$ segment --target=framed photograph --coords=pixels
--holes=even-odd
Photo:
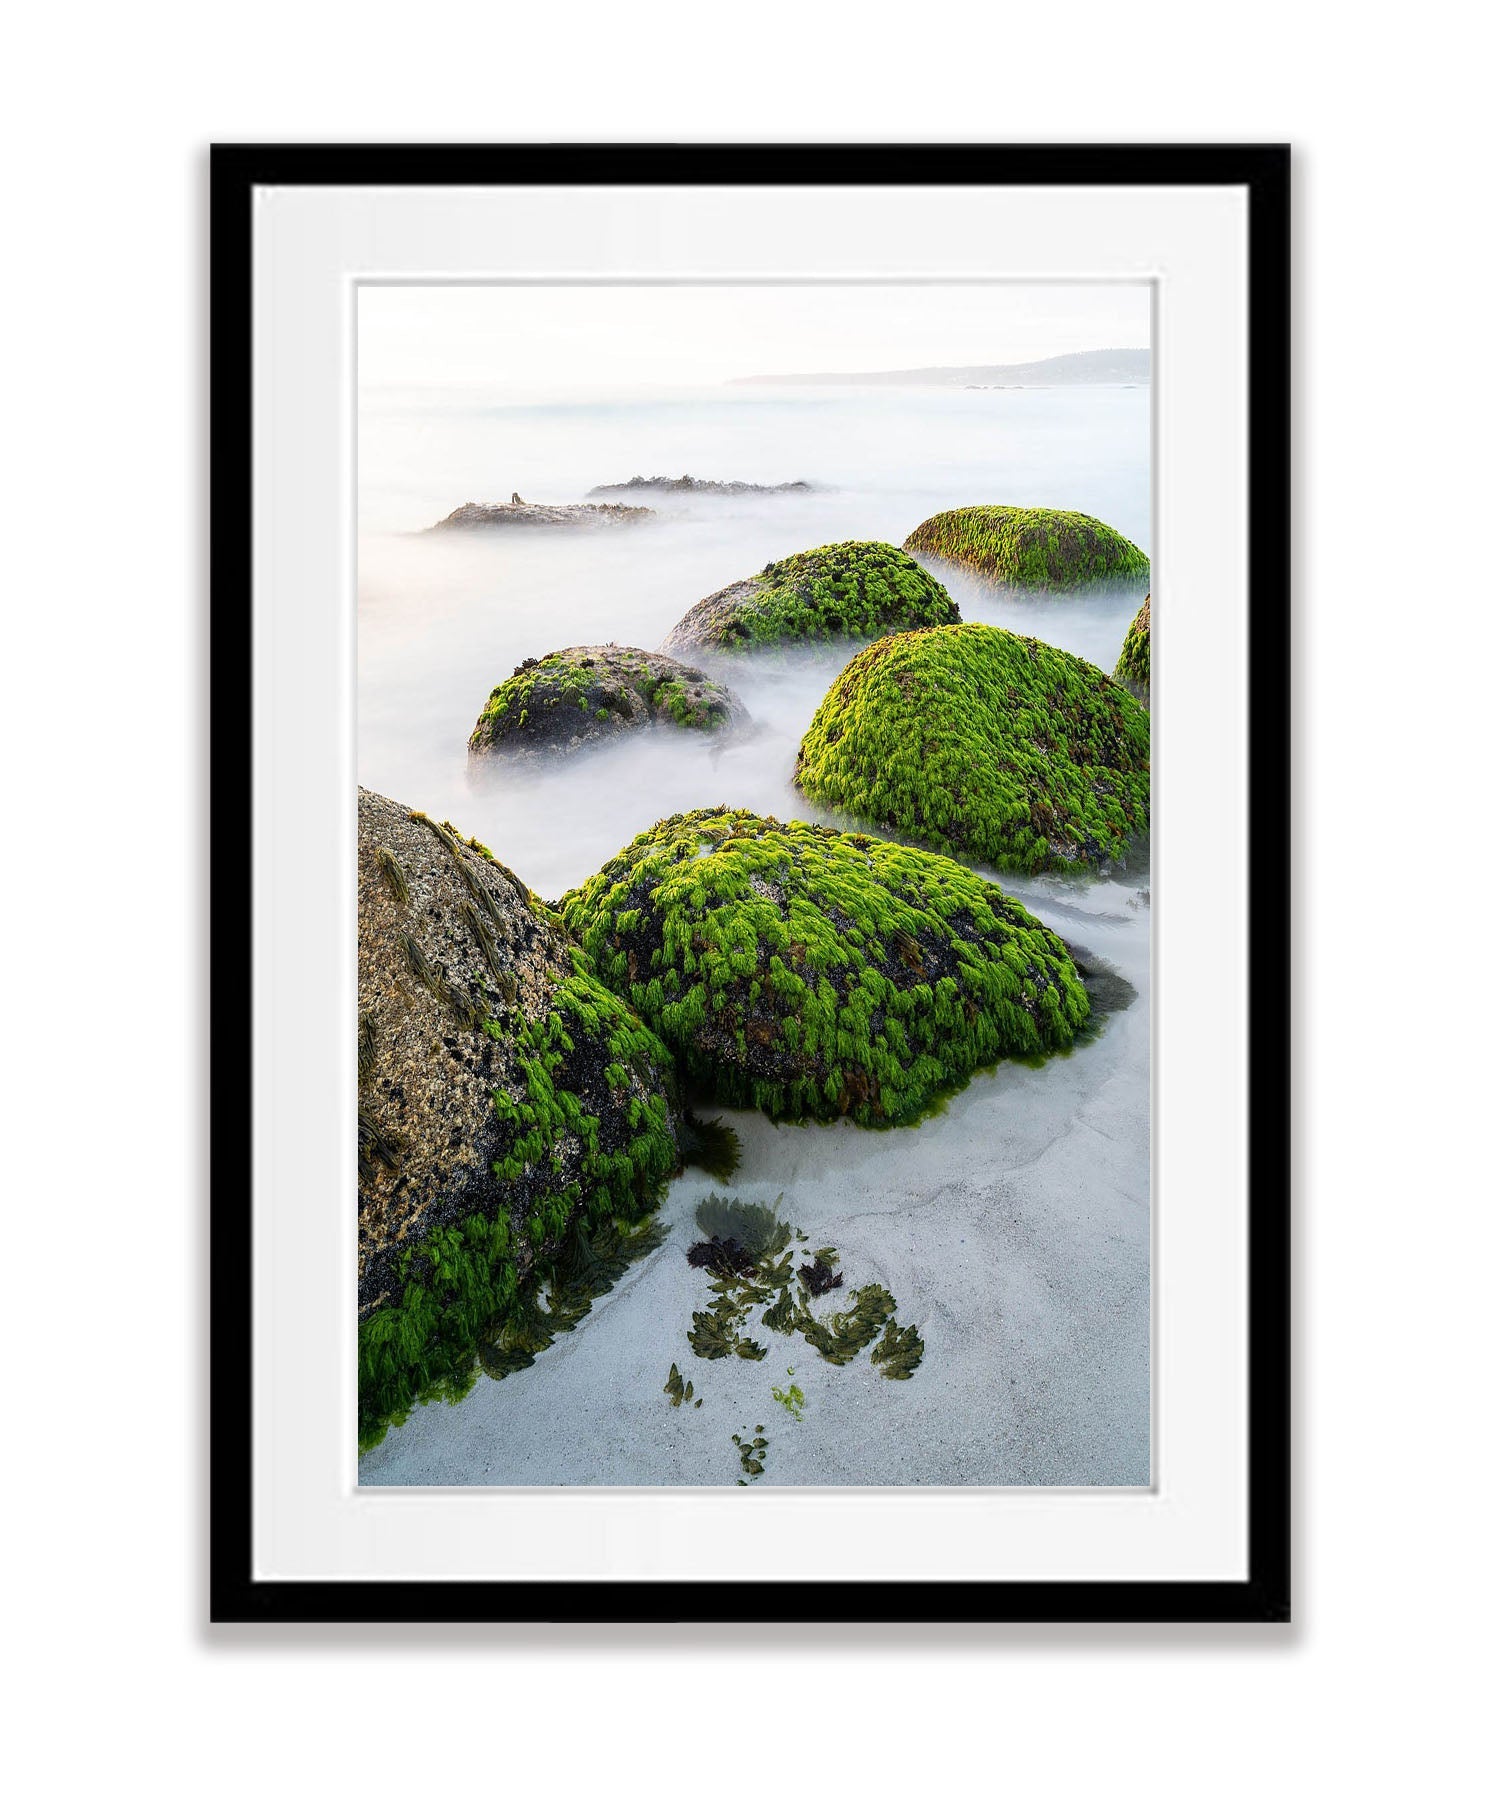
[[[216,147],[212,167],[213,970],[212,1613],[216,1621],[589,1621],[813,1616],[835,1621],[1284,1621],[1290,1617],[1288,1217],[1288,151],[1280,146],[910,146]]]

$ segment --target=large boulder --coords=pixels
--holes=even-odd
[[[1009,1055],[1030,1056],[1065,1047],[1090,1013],[1088,998],[1065,944],[996,886],[950,859],[859,835],[721,808],[669,818],[641,835],[560,905],[601,975],[672,1047],[683,1075],[724,1104],[757,1106],[774,1118],[851,1119],[865,1126],[911,1121],[978,1069]]]
[[[1005,594],[1072,594],[1100,588],[1142,592],[1149,576],[1149,559],[1135,545],[1102,521],[1074,511],[1008,506],[971,506],[937,514],[923,522],[904,542],[907,552],[960,567]]]
[[[698,602],[673,628],[662,645],[668,652],[705,651],[728,654],[778,646],[859,640],[959,620],[959,611],[941,585],[895,546],[876,542],[845,542],[812,549],[766,565],[758,575],[742,579]]]
[[[1099,669],[1065,651],[987,625],[971,623],[884,639],[859,653],[825,695],[799,748],[793,780],[811,799],[870,824],[1003,869],[1101,870],[1125,859],[1150,822],[1150,716]]]
[[[555,1256],[573,1222],[634,1217],[650,1206],[678,1162],[670,1057],[656,1036],[597,978],[556,917],[478,843],[389,799],[361,789],[358,805],[359,1208],[360,1426],[366,1442],[419,1397],[467,1385],[479,1335],[512,1305],[534,1262]]]
[[[1128,629],[1114,673],[1115,680],[1144,705],[1150,706],[1150,598],[1149,593]]]
[[[612,645],[572,647],[521,663],[510,678],[493,689],[468,741],[471,755],[531,756],[564,754],[619,735],[658,724],[714,733],[745,722],[745,709],[735,695],[697,670],[664,655]]]

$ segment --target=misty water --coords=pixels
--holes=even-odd
[[[734,745],[668,732],[587,753],[541,775],[469,766],[465,741],[489,693],[524,659],[571,645],[612,642],[654,650],[675,621],[699,598],[794,551],[849,538],[900,542],[929,514],[957,505],[1001,501],[1067,507],[1100,517],[1149,552],[1148,390],[768,390],[759,388],[586,403],[469,404],[445,396],[365,402],[360,420],[359,776],[363,785],[453,822],[488,844],[538,892],[553,900],[659,817],[722,801],[785,817],[811,813],[789,784],[797,745],[828,683],[859,646],[769,669],[737,659],[728,675],[760,730]],[[644,495],[659,519],[629,528],[421,535],[463,500],[580,500],[590,487],[639,474],[818,484],[814,494],[741,499]],[[998,602],[950,571],[938,571],[965,616],[1030,633],[1112,669],[1136,601]]]
[[[362,395],[359,442],[358,762],[360,783],[477,836],[539,894],[554,902],[660,817],[725,802],[776,816],[838,820],[807,803],[790,784],[798,742],[829,683],[860,646],[772,661],[699,662],[742,696],[755,729],[729,741],[663,728],[545,766],[470,765],[465,742],[490,691],[524,660],[572,645],[610,642],[652,649],[697,599],[790,553],[847,538],[900,543],[926,516],[958,505],[1001,502],[1069,508],[1099,517],[1150,552],[1150,394],[1143,389],[958,390],[749,387],[546,402],[450,391]],[[1007,1374],[1015,1428],[987,1451],[968,1453],[975,1395],[1003,1376],[986,1364],[947,1399],[926,1394],[929,1471],[829,1471],[803,1439],[804,1466],[780,1462],[777,1480],[1134,1482],[1148,1480],[1149,905],[1145,872],[1103,879],[996,877],[1054,929],[1111,961],[1142,996],[1096,1043],[1033,1072],[983,1076],[917,1133],[856,1133],[845,1127],[782,1131],[740,1114],[747,1152],[742,1191],[774,1197],[798,1173],[804,1218],[817,1218],[820,1179],[835,1217],[850,1161],[864,1165],[866,1186],[902,1168],[913,1194],[955,1189],[953,1217],[980,1234],[993,1194],[1031,1192],[1031,1211],[985,1252],[1013,1267],[1023,1242],[1037,1258],[1036,1281],[1055,1291],[1091,1209],[1089,1155],[1105,1187],[1113,1263],[1078,1304],[1109,1319],[1050,1321],[1027,1341],[1062,1346],[1021,1398]],[[554,1351],[531,1371],[481,1388],[462,1408],[426,1407],[365,1460],[365,1481],[713,1481],[720,1475],[657,1446],[644,1415],[630,1470],[603,1468],[525,1412]],[[597,484],[684,473],[707,479],[815,483],[813,493],[769,497],[615,496],[656,507],[657,519],[633,527],[424,534],[463,501],[577,501]],[[1139,598],[1002,601],[948,569],[935,569],[966,617],[1034,635],[1111,670]],[[952,1269],[927,1267],[913,1240],[889,1285],[929,1295],[928,1344],[944,1344],[940,1294]],[[1072,1158],[1060,1189],[1033,1171],[1005,1188],[1006,1143]],[[465,1432],[496,1408],[511,1452],[503,1469],[475,1461]],[[1097,1112],[1106,1088],[1118,1139],[1100,1150]],[[1076,1383],[1105,1411],[1080,1427]],[[951,1324],[979,1356],[972,1318]],[[591,1321],[567,1345],[575,1362]]]

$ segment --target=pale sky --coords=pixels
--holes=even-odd
[[[359,293],[359,368],[361,389],[462,385],[521,392],[715,384],[740,376],[800,372],[872,371],[924,366],[1028,361],[1073,350],[1150,345],[1150,289],[1146,283],[1007,283],[986,285],[714,286],[363,286]]]

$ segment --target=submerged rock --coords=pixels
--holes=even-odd
[[[656,516],[650,508],[607,504],[603,505],[575,503],[555,505],[528,503],[515,494],[509,503],[466,502],[429,529],[433,531],[460,530],[484,530],[494,528],[558,528],[603,526],[638,523]]]
[[[1085,991],[1062,941],[992,883],[945,857],[819,826],[722,808],[669,818],[639,837],[560,905],[605,982],[633,1005],[674,1051],[681,1071],[724,1104],[757,1106],[774,1118],[850,1119],[867,1126],[911,1120],[977,1070],[1009,1055],[1030,1056],[1067,1046],[1090,1012]]]
[[[359,1205],[360,1427],[366,1442],[419,1398],[468,1385],[479,1335],[514,1304],[531,1266],[555,1255],[574,1221],[629,1220],[650,1207],[677,1163],[671,1061],[659,1040],[596,976],[559,921],[483,847],[387,798],[361,789],[358,806]]]
[[[812,485],[804,480],[768,485],[733,480],[723,481],[701,479],[686,475],[676,478],[662,476],[644,477],[636,475],[626,482],[596,486],[588,491],[588,498],[620,493],[637,493],[686,494],[721,496],[736,496],[762,494],[808,493],[814,491]]]
[[[985,579],[1003,593],[1074,593],[1096,587],[1132,587],[1140,593],[1149,575],[1149,558],[1110,526],[1079,512],[1008,506],[974,506],[943,512],[924,521],[905,541],[905,550],[953,564]]]
[[[855,658],[826,694],[799,748],[793,780],[812,799],[877,826],[1004,869],[1100,869],[1125,859],[1134,840],[1149,828],[1150,727],[1148,714],[1099,669],[1067,652],[994,627],[971,623],[881,640]]]
[[[1114,673],[1115,680],[1145,706],[1149,706],[1150,694],[1150,597],[1149,593],[1128,629]]]
[[[734,694],[699,671],[661,654],[613,645],[571,647],[518,665],[512,676],[493,690],[469,738],[470,755],[562,755],[611,737],[661,723],[706,732],[723,731],[746,722],[746,710]]]
[[[668,651],[699,649],[730,653],[782,645],[854,640],[955,621],[961,616],[944,588],[902,551],[880,542],[845,542],[812,549],[769,564],[758,575],[738,581],[698,602],[673,628],[662,645]]]

